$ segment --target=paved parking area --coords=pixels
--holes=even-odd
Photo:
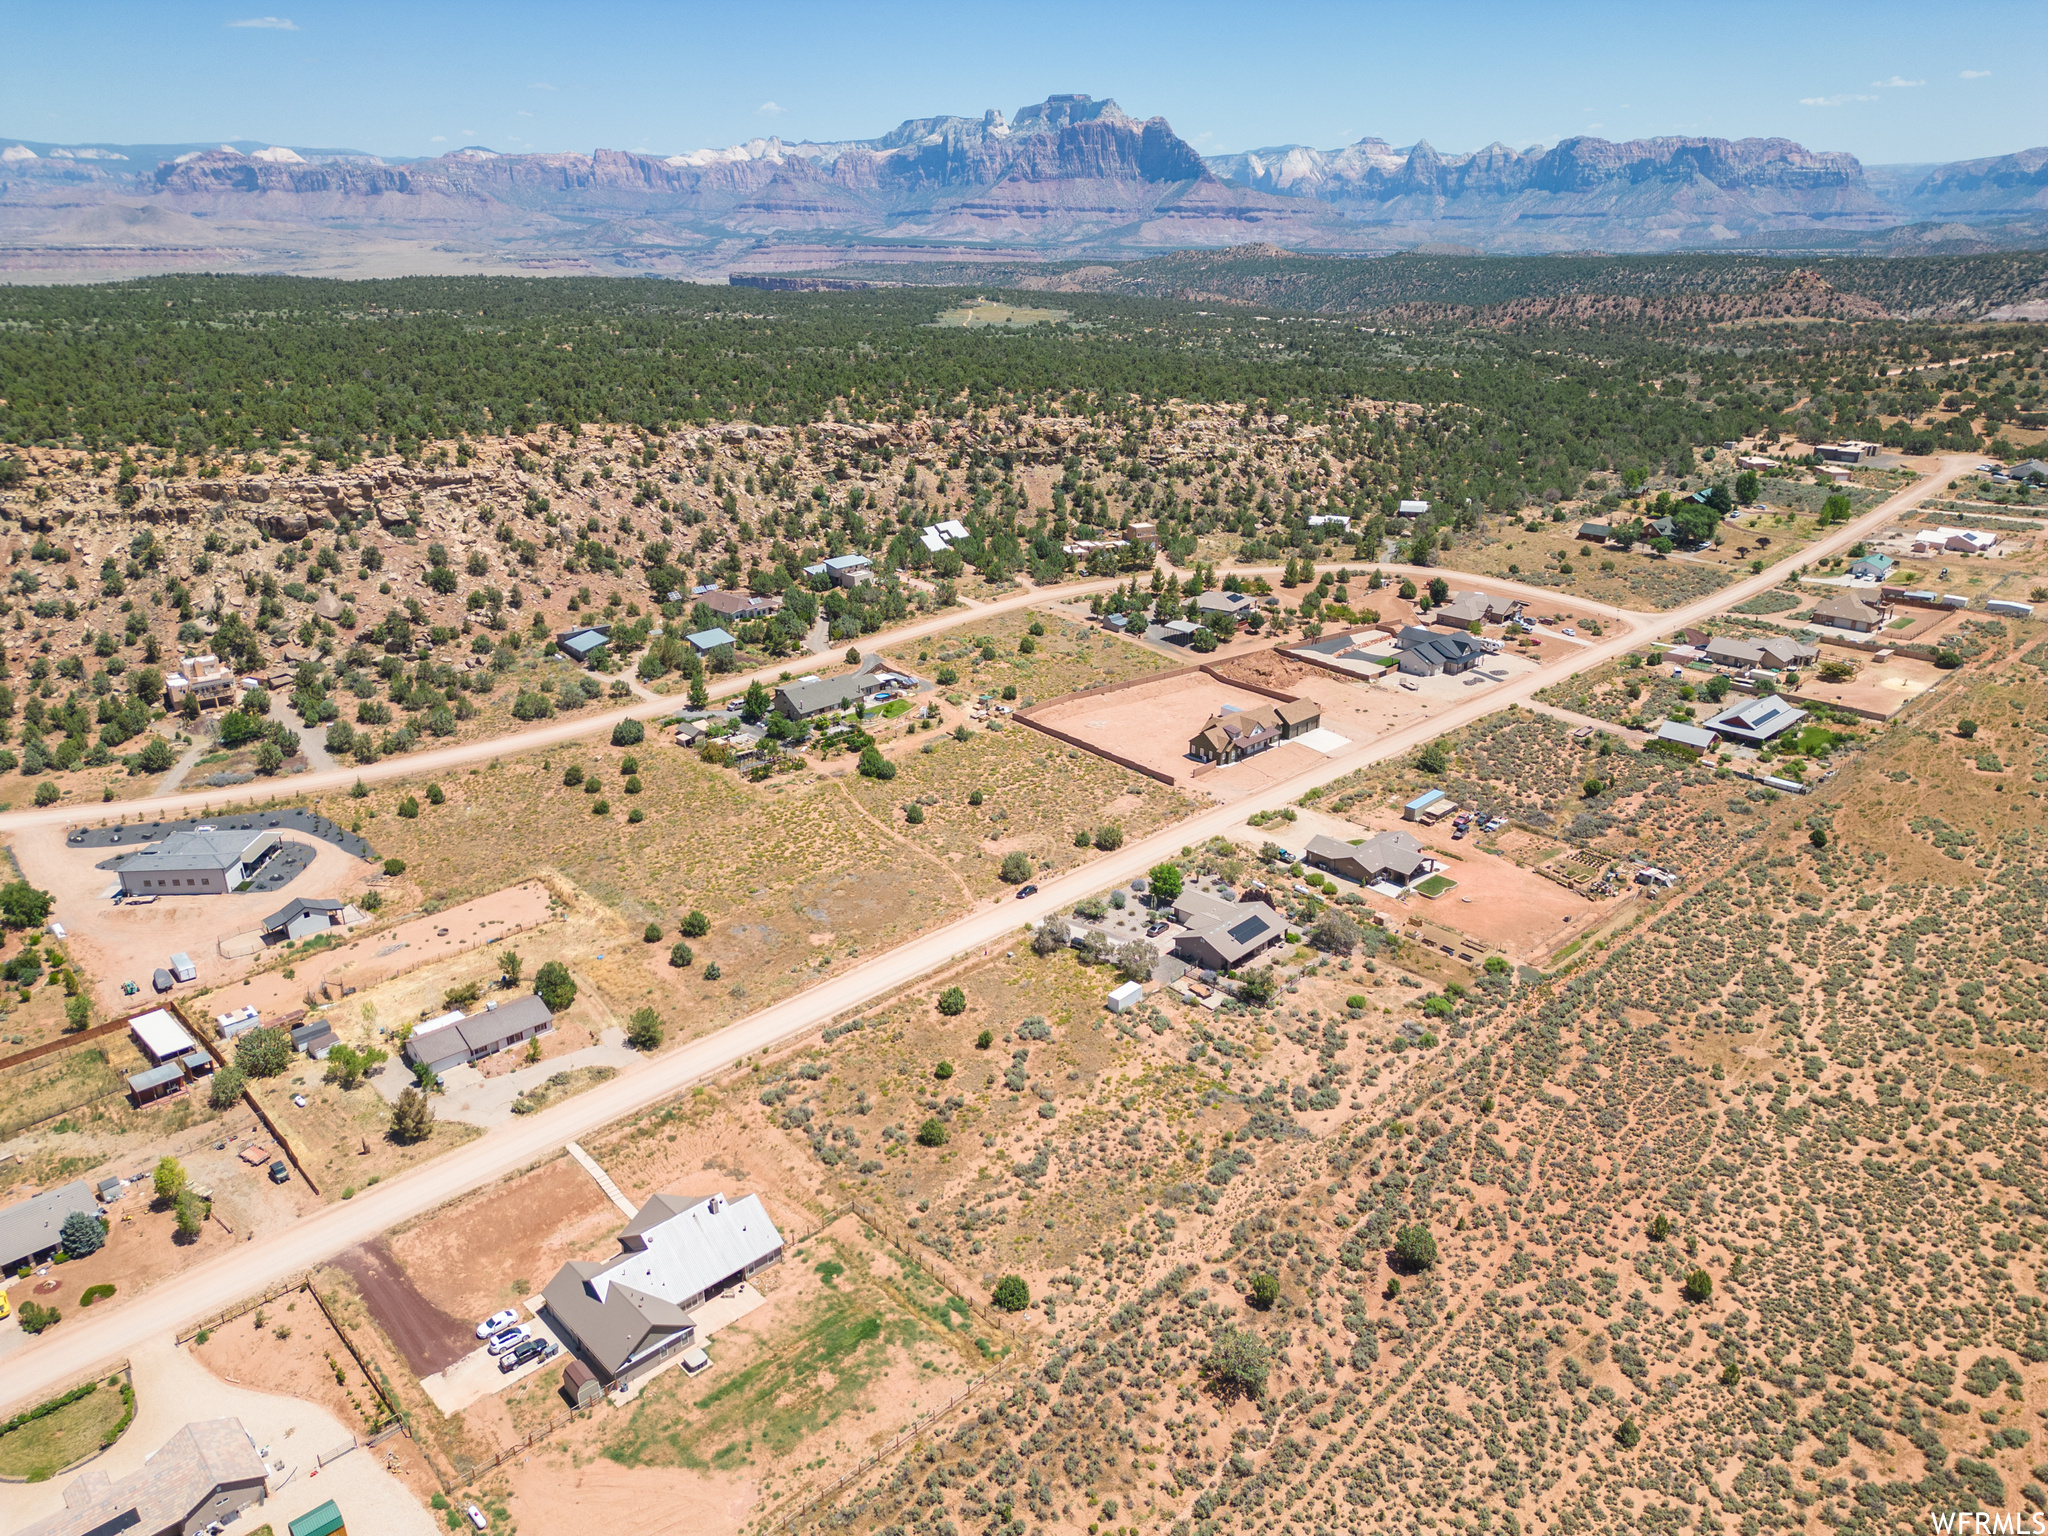
[[[510,1373],[500,1370],[500,1359],[489,1354],[487,1345],[482,1345],[441,1372],[421,1378],[421,1386],[442,1412],[452,1416],[482,1398],[517,1384],[550,1365],[560,1363],[560,1356],[533,1359]],[[520,1320],[530,1334],[563,1348],[561,1339],[534,1308],[540,1297],[534,1297],[526,1304],[527,1315]]]

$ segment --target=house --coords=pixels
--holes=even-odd
[[[1320,727],[1320,706],[1311,700],[1296,700],[1247,710],[1227,708],[1210,719],[1190,741],[1188,755],[1204,762],[1230,763]]]
[[[1404,499],[1399,502],[1397,509],[1398,515],[1405,517],[1411,517],[1425,515],[1431,510],[1431,503],[1426,500],[1410,500]]]
[[[1840,443],[1815,445],[1814,457],[1824,463],[1845,464],[1851,465],[1874,461],[1881,453],[1881,445],[1858,440],[1846,440]]]
[[[437,1074],[485,1057],[551,1030],[553,1013],[537,994],[528,994],[507,1003],[488,1002],[480,1012],[465,1016],[458,1010],[438,1016],[417,1026],[403,1048],[406,1062],[414,1067],[423,1064]]]
[[[128,857],[119,870],[122,889],[125,894],[176,892],[182,894],[224,894],[233,891],[253,874],[282,843],[276,831],[217,831],[178,831]]]
[[[41,1520],[15,1528],[17,1536],[97,1536],[118,1531],[124,1536],[194,1536],[203,1530],[218,1530],[242,1510],[265,1501],[268,1471],[252,1438],[237,1418],[230,1417],[187,1424],[136,1470],[116,1480],[97,1468],[87,1470],[63,1489],[64,1509]]]
[[[867,557],[858,555],[833,556],[820,563],[803,568],[805,576],[826,576],[833,584],[843,587],[850,587],[872,579],[872,562]]]
[[[1303,862],[1367,885],[1383,880],[1403,886],[1427,870],[1429,862],[1419,842],[1411,835],[1395,829],[1379,832],[1355,845],[1327,836],[1316,836],[1306,847]]]
[[[1220,613],[1238,617],[1252,610],[1256,600],[1249,594],[1218,589],[1201,592],[1196,598],[1197,613],[1203,615]]]
[[[1443,790],[1431,789],[1406,803],[1403,810],[1403,819],[1412,822],[1433,823],[1456,808],[1456,804]]]
[[[1307,518],[1306,525],[1312,529],[1334,526],[1348,533],[1352,519],[1348,515],[1336,514],[1316,514]]]
[[[846,708],[890,688],[916,686],[917,679],[897,671],[881,656],[871,656],[853,673],[829,679],[806,677],[778,687],[772,696],[776,709],[789,719],[807,719],[836,710]]]
[[[211,654],[182,658],[178,669],[165,678],[167,708],[176,712],[188,696],[195,699],[201,708],[230,705],[236,698],[236,678],[233,671]]]
[[[1736,461],[1738,470],[1766,471],[1777,467],[1777,461],[1766,456],[1753,454],[1739,456]]]
[[[1174,940],[1174,954],[1201,968],[1216,971],[1230,970],[1282,940],[1285,935],[1284,917],[1262,901],[1227,903],[1190,892],[1175,902],[1175,916],[1190,928]]]
[[[14,1272],[26,1264],[42,1263],[52,1256],[61,1244],[61,1229],[66,1218],[76,1211],[99,1217],[91,1188],[84,1180],[76,1180],[0,1209],[0,1271]]]
[[[1105,1000],[1105,1006],[1111,1011],[1120,1014],[1138,1006],[1143,1000],[1143,988],[1138,982],[1126,982],[1109,993]]]
[[[329,930],[340,923],[344,902],[329,898],[294,898],[278,911],[271,914],[262,921],[259,931],[266,943],[301,940]]]
[[[781,608],[782,600],[778,597],[757,595],[750,592],[721,590],[708,593],[694,600],[727,621],[747,621],[771,617]]]
[[[1587,522],[1581,524],[1576,537],[1583,542],[1596,543],[1605,543],[1611,536],[1612,530],[1609,524],[1601,522]]]
[[[152,1064],[159,1065],[180,1059],[199,1049],[198,1044],[169,1009],[157,1008],[128,1019],[130,1032],[140,1050]]]
[[[556,1332],[605,1383],[618,1384],[668,1361],[693,1343],[696,1329],[689,1312],[707,1299],[777,1263],[783,1255],[783,1240],[756,1194],[728,1202],[722,1192],[694,1202],[658,1192],[646,1202],[620,1235],[621,1253],[606,1263],[571,1261],[544,1287],[545,1309]]]
[[[2038,483],[2048,483],[2048,462],[2038,459],[2032,459],[2009,466],[2005,472],[2008,478],[2015,481],[2030,481]]]
[[[1431,614],[1432,622],[1466,629],[1472,624],[1500,624],[1518,616],[1526,604],[1520,601],[1512,601],[1476,591],[1455,594]]]
[[[589,666],[608,643],[608,630],[592,627],[579,627],[564,632],[556,637],[557,649],[579,665]]]
[[[1881,582],[1889,578],[1897,563],[1891,556],[1881,553],[1871,553],[1853,561],[1849,568],[1849,575],[1855,579]]]
[[[1998,538],[1989,531],[1948,527],[1938,527],[1930,530],[1923,530],[1913,535],[1912,554],[1923,555],[1951,552],[1969,554],[1989,554],[1997,548]]]
[[[1397,641],[1399,647],[1398,670],[1405,674],[1431,677],[1465,672],[1478,664],[1487,654],[1475,639],[1467,634],[1453,633],[1439,634],[1417,626],[1409,626],[1400,630]]]
[[[1661,722],[1656,735],[1656,740],[1699,757],[1714,751],[1720,741],[1715,732],[1684,722],[1666,720]]]
[[[708,738],[707,728],[701,720],[683,720],[677,725],[674,739],[680,747],[695,747]]]
[[[1131,524],[1124,530],[1127,540],[1132,543],[1142,543],[1156,548],[1159,540],[1156,523],[1141,522]]]
[[[1856,632],[1870,632],[1882,627],[1888,616],[1886,610],[1868,603],[1861,594],[1844,589],[1814,608],[1810,616],[1813,621]]]
[[[186,1071],[180,1062],[174,1061],[127,1076],[126,1081],[132,1104],[139,1107],[182,1091],[188,1081]]]
[[[1773,636],[1758,640],[1710,636],[1698,654],[1710,664],[1740,670],[1759,668],[1780,670],[1812,664],[1818,658],[1818,645],[1790,638]],[[1666,655],[1675,655],[1675,649]]]
[[[1807,717],[1807,712],[1775,694],[1734,703],[1701,723],[1703,728],[1724,738],[1759,746],[1797,725]]]
[[[1817,467],[1817,473],[1833,484],[1846,486],[1852,482],[1852,472],[1847,466],[1839,464],[1822,464]]]
[[[968,531],[958,520],[946,520],[924,528],[921,532],[921,541],[927,550],[934,553],[944,552],[952,543],[966,540],[969,536]]]
[[[1668,516],[1647,519],[1643,525],[1643,537],[1652,540],[1659,538],[1678,540],[1679,534],[1675,520]]]

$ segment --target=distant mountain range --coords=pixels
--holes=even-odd
[[[1462,156],[1370,138],[1334,151],[1290,145],[1204,159],[1160,117],[1139,121],[1108,100],[1059,94],[1015,114],[911,119],[879,138],[820,144],[769,139],[684,153],[503,154],[477,145],[415,161],[251,141],[214,145],[65,145],[0,139],[0,270],[18,277],[72,277],[193,267],[345,273],[504,270],[649,272],[698,277],[859,261],[1083,256],[1114,260],[1171,250],[1269,242],[1304,251],[1363,253],[1408,249],[1500,252],[1726,250],[1978,250],[2048,242],[2048,148],[1952,165],[1866,168],[1848,154],[1812,151],[1786,139],[1664,138],[1618,143],[1588,137],[1518,151],[1499,144]]]

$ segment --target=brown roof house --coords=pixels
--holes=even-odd
[[[657,1192],[620,1234],[621,1254],[606,1262],[570,1261],[544,1289],[545,1308],[559,1333],[604,1382],[615,1385],[667,1363],[693,1344],[696,1326],[689,1312],[714,1295],[781,1261],[783,1240],[756,1194],[729,1202],[721,1192],[695,1202]]]
[[[699,595],[695,601],[721,617],[734,620],[750,620],[770,617],[780,610],[782,598],[770,596],[758,596],[749,592],[716,590]]]
[[[1294,700],[1247,710],[1227,708],[1211,718],[1191,740],[1188,755],[1204,762],[1229,763],[1319,728],[1321,707],[1312,700]]]
[[[1889,616],[1884,609],[1872,605],[1856,592],[1843,590],[1816,607],[1811,614],[1812,621],[1856,632],[1871,632],[1881,627]]]
[[[219,1527],[245,1507],[263,1502],[267,1491],[266,1470],[253,1441],[236,1417],[188,1423],[136,1471],[116,1480],[99,1470],[87,1470],[64,1489],[65,1509],[38,1522],[17,1528],[18,1536],[96,1536],[107,1531],[126,1536],[183,1536]]]
[[[1467,628],[1473,623],[1488,624],[1504,623],[1518,615],[1526,605],[1520,601],[1512,601],[1475,591],[1457,593],[1430,614],[1430,620],[1436,624]]]
[[[1186,891],[1174,901],[1174,917],[1190,930],[1173,940],[1173,951],[1188,962],[1216,972],[1232,969],[1285,938],[1284,917],[1263,899],[1247,897],[1236,902],[1225,901],[1196,891]]]

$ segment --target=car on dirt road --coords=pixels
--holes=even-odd
[[[475,1336],[480,1339],[487,1339],[518,1321],[518,1313],[512,1309],[502,1309],[476,1326]]]
[[[1024,899],[1037,894],[1039,887],[1035,884],[1027,884],[1020,887],[1017,892],[1017,899]]]
[[[528,1337],[499,1357],[499,1368],[502,1373],[509,1373],[534,1360],[546,1360],[558,1352],[559,1347],[550,1341],[536,1337]]]
[[[492,1356],[502,1356],[530,1337],[525,1328],[519,1324],[499,1331],[491,1337],[487,1347]]]

